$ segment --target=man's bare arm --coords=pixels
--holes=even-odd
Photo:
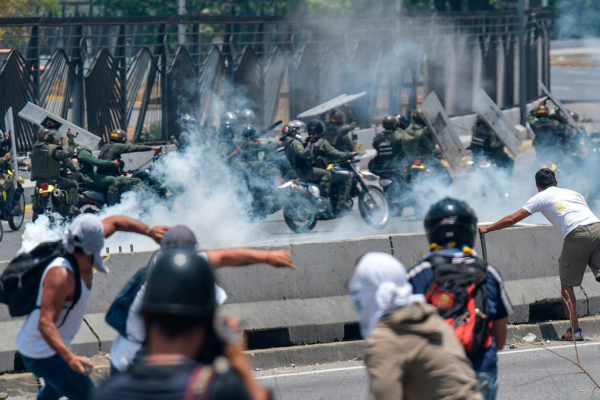
[[[281,267],[296,268],[292,261],[291,253],[282,250],[270,251],[264,251],[239,248],[241,249],[214,250],[206,251],[209,260],[216,268],[227,267],[244,266],[261,263],[265,263],[278,268]]]
[[[159,244],[164,235],[169,228],[169,227],[160,225],[151,227],[137,220],[124,216],[118,215],[105,218],[102,222],[103,222],[105,233],[105,238],[109,237],[117,231],[124,232],[131,232],[149,236]]]
[[[492,332],[495,338],[496,342],[496,350],[502,350],[506,342],[507,332],[507,326],[508,318],[506,317],[501,319],[494,321],[492,327]]]
[[[64,342],[55,324],[59,317],[63,306],[66,300],[74,295],[75,289],[75,284],[74,275],[68,271],[67,267],[55,267],[48,271],[43,283],[43,292],[41,301],[40,314],[38,328],[43,338],[48,344],[59,356],[65,360],[74,371],[87,376],[85,365],[93,367],[93,364],[87,360],[74,354],[67,346]]]
[[[484,234],[490,232],[499,230],[510,227],[531,215],[529,212],[524,209],[520,209],[520,210],[512,214],[507,216],[496,222],[488,226],[483,226],[479,227],[479,231]]]

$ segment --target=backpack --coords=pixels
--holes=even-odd
[[[454,263],[450,260],[441,256],[433,256],[428,259],[433,269],[433,275],[426,293],[426,302],[436,307],[439,314],[454,330],[459,340],[464,347],[468,358],[472,359],[491,346],[492,340],[491,329],[492,321],[488,315],[487,276],[487,263],[480,259],[473,259],[474,263]]]
[[[122,336],[134,341],[138,342],[127,335],[127,321],[130,309],[135,299],[138,292],[146,281],[148,272],[148,266],[140,268],[136,273],[124,286],[111,305],[105,317],[105,321],[112,327]]]
[[[217,375],[211,366],[204,365],[200,365],[195,368],[188,382],[184,396],[184,400],[209,400],[213,382]]]
[[[63,248],[62,241],[42,242],[31,251],[32,252],[20,254],[11,261],[0,277],[0,303],[8,305],[11,317],[18,317],[28,315],[38,307],[36,303],[38,296],[41,280],[47,266],[58,257],[63,257],[68,260],[73,268],[76,284],[74,300],[69,307],[59,327],[63,325],[68,315],[80,298],[81,294],[81,281],[79,267],[75,258]]]

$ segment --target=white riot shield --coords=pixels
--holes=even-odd
[[[14,189],[17,189],[18,173],[18,169],[16,149],[16,138],[13,115],[12,107],[9,107],[5,116],[5,127],[6,131],[10,134],[11,144],[11,161],[13,172],[13,185]]]
[[[476,96],[473,102],[473,111],[475,112],[485,119],[487,123],[503,142],[510,152],[514,159],[517,155],[517,153],[522,141],[521,137],[515,126],[510,122],[497,105],[487,94],[482,88]]]
[[[577,128],[577,123],[574,119],[570,114],[566,107],[564,107],[562,103],[557,99],[553,97],[553,96],[544,84],[540,81],[539,80],[539,84],[542,90],[545,94],[561,111],[564,115],[567,120],[569,125],[573,128]]]
[[[75,136],[74,140],[76,144],[83,146],[91,150],[96,150],[100,142],[101,138],[78,126],[71,123],[32,103],[28,102],[26,106],[19,112],[18,116],[37,125],[50,127],[56,130],[63,137],[67,137],[67,132],[71,131]]]
[[[297,118],[305,118],[313,116],[318,116],[326,113],[333,109],[341,106],[346,103],[348,103],[364,96],[368,93],[362,91],[361,93],[352,95],[343,94],[335,98],[313,108],[302,113],[297,116]]]
[[[466,154],[466,150],[450,121],[449,117],[435,92],[431,92],[425,99],[421,105],[421,109],[423,112],[427,126],[434,134],[445,158],[452,168],[458,166],[462,158]]]

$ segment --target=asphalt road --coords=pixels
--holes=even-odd
[[[543,400],[596,399],[600,398],[600,391],[580,369],[568,361],[539,346],[527,345],[525,348],[501,351],[499,357],[499,399],[512,400],[516,399]],[[257,375],[262,384],[273,390],[278,400],[307,400],[311,399],[344,400],[367,398],[368,378],[362,362],[352,361],[346,362],[306,367],[259,371]],[[600,380],[600,341],[587,341],[579,346],[579,351],[583,364],[595,379]],[[573,345],[557,342],[545,345],[550,349],[575,360],[576,356]]]
[[[555,96],[560,100],[566,102],[600,102],[600,67],[551,67],[551,85],[550,89]]]

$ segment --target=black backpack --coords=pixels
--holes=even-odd
[[[426,293],[426,302],[436,307],[440,316],[453,328],[459,340],[464,347],[468,358],[472,359],[491,346],[492,341],[491,330],[492,321],[488,314],[487,277],[487,264],[484,260],[472,258],[473,263],[453,263],[451,259],[440,256],[433,256],[426,260],[431,263],[433,270],[433,275]]]
[[[76,259],[63,248],[62,241],[54,241],[50,242],[44,242],[35,247],[31,252],[21,254],[14,258],[0,276],[0,303],[8,305],[11,317],[18,317],[28,315],[37,308],[36,303],[42,277],[47,266],[58,257],[63,257],[67,259],[73,268],[76,283],[75,296],[64,317],[59,327],[63,325],[68,315],[81,296],[81,281],[79,268]]]

